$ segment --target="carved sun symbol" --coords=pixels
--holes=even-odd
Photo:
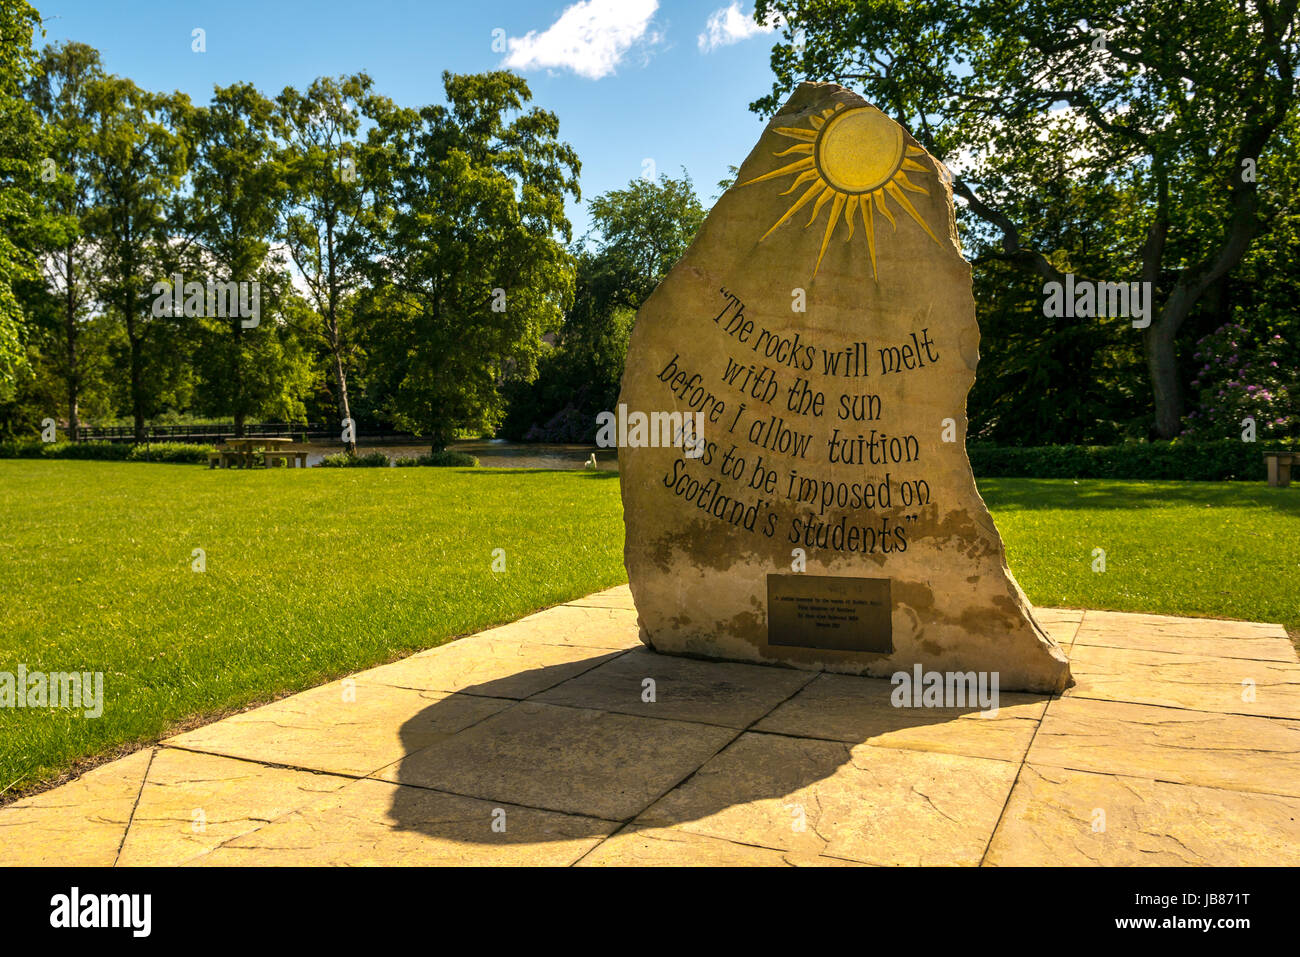
[[[814,272],[815,276],[841,214],[848,229],[847,241],[853,238],[856,214],[861,218],[871,258],[873,276],[877,276],[874,216],[878,210],[897,230],[897,222],[885,199],[890,196],[937,244],[937,238],[906,196],[904,190],[929,195],[927,190],[909,181],[906,171],[927,172],[926,168],[910,157],[924,154],[921,148],[904,144],[902,128],[879,110],[869,106],[846,109],[841,102],[809,118],[812,128],[778,127],[774,131],[799,143],[775,155],[807,154],[785,166],[738,185],[745,186],[789,175],[797,177],[783,195],[788,195],[805,183],[811,184],[759,241],[764,240],[810,202],[815,203],[805,229],[812,225],[828,201],[832,205]]]

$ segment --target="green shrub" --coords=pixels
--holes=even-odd
[[[131,446],[127,459],[131,461],[146,461],[172,463],[207,463],[209,453],[215,450],[214,446],[204,444],[163,442],[161,443],[147,443]]]
[[[47,444],[42,451],[42,457],[66,459],[122,461],[128,460],[134,447],[128,444],[104,442],[88,442],[76,443],[66,442]]]
[[[395,459],[392,464],[397,467],[412,467],[423,466],[468,468],[477,467],[479,463],[477,458],[467,453],[447,450],[436,453],[428,453],[415,457],[406,457]]]
[[[43,443],[34,439],[0,443],[0,458],[44,458],[119,461],[142,461],[172,463],[205,463],[209,452],[213,451],[212,445],[163,442],[134,445],[126,443],[92,442],[73,443],[69,442]]]
[[[976,477],[1001,478],[1094,478],[1137,480],[1262,481],[1267,477],[1263,452],[1289,446],[1265,441],[1250,443],[1233,440],[1194,442],[1174,440],[1113,446],[1057,446],[1019,447],[970,445],[967,450]]]
[[[0,442],[0,458],[39,458],[44,456],[47,444],[36,440],[25,439]]]
[[[389,467],[390,461],[383,452],[373,452],[360,455],[350,455],[343,452],[323,457],[321,462],[317,463],[318,467],[336,468],[351,467]]]
[[[1300,396],[1288,382],[1293,375],[1286,357],[1287,347],[1281,335],[1258,336],[1238,323],[1227,323],[1198,341],[1192,358],[1202,366],[1190,386],[1199,391],[1199,406],[1186,415],[1184,436],[1215,439],[1236,433],[1247,415],[1257,422],[1261,433],[1294,434],[1300,425]]]
[[[449,450],[445,450],[423,455],[416,460],[421,466],[472,468],[479,466],[479,460],[474,456],[464,452]]]

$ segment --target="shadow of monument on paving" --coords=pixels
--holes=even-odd
[[[593,648],[590,660],[528,670],[461,689],[457,694],[510,700],[505,709],[430,746],[426,729],[442,724],[439,713],[452,707],[453,695],[427,708],[403,724],[400,735],[408,753],[385,779],[405,785],[394,792],[389,815],[397,828],[455,842],[504,845],[606,836],[656,806],[634,829],[661,828],[709,817],[730,807],[786,797],[827,778],[854,761],[850,749],[878,735],[948,724],[980,708],[895,708],[890,705],[891,681],[664,655],[640,649],[605,654]],[[810,685],[825,678],[841,683],[836,693],[837,739],[816,736],[813,702],[774,733],[747,733],[744,725],[757,724]],[[751,706],[754,716],[739,727],[707,723],[710,709],[734,711],[737,695],[762,698],[766,671],[784,688]],[[1051,696],[1005,692],[1000,697],[1002,709],[1043,703]],[[642,702],[644,678],[655,678],[657,702]],[[502,807],[510,824],[494,831],[491,812]],[[1020,761],[1029,740],[1005,751],[1004,760]],[[519,684],[545,689],[519,698]],[[690,791],[660,800],[685,781]],[[467,817],[465,798],[482,804]],[[451,807],[432,798],[456,795]],[[861,689],[861,700],[844,703]],[[940,747],[938,758],[955,757]],[[841,729],[852,726],[852,741]],[[690,711],[689,720],[672,716]]]

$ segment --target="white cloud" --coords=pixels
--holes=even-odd
[[[759,34],[770,33],[777,29],[780,19],[778,14],[766,25],[757,23],[750,14],[742,13],[739,0],[734,0],[728,7],[718,9],[710,15],[706,24],[706,32],[698,35],[699,50],[706,53],[723,46],[734,44]]]
[[[628,51],[640,43],[655,44],[661,36],[650,30],[650,23],[658,7],[658,0],[582,0],[565,9],[557,20],[546,30],[508,39],[508,52],[502,66],[522,70],[537,68],[566,68],[585,78],[596,80],[613,73]]]

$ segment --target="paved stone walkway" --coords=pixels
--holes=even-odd
[[[1004,693],[996,718],[966,709],[895,709],[889,681],[658,656],[640,647],[629,591],[621,586],[202,727],[93,770],[67,785],[0,809],[0,865],[565,864],[1069,865],[1300,864],[1300,662],[1280,625],[1047,609],[1036,613],[1070,655],[1077,684],[1060,698]],[[644,679],[655,678],[655,702],[642,701]]]

